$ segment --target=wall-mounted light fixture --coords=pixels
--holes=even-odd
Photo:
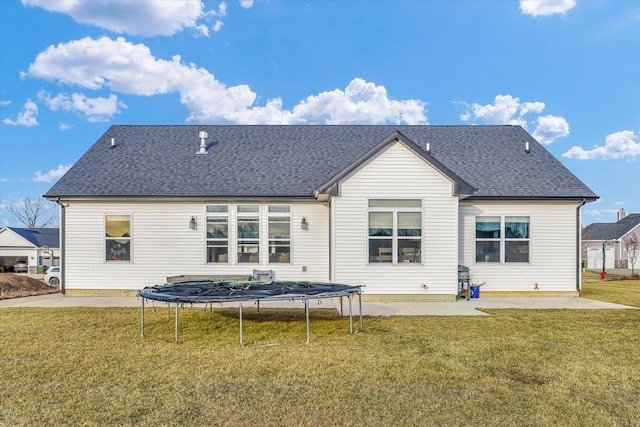
[[[301,221],[301,229],[304,230],[308,230],[309,228],[309,224],[304,216]]]
[[[197,221],[195,216],[192,216],[189,222],[189,228],[193,230],[197,229]]]

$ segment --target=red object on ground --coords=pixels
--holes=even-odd
[[[606,276],[606,272],[604,271],[602,271],[601,274],[601,279],[604,280]]]

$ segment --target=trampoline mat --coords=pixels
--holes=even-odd
[[[311,299],[342,297],[361,293],[361,286],[354,286],[331,283],[300,281],[189,281],[151,286],[138,291],[138,295],[143,298],[160,301],[194,303],[202,303],[253,300]]]

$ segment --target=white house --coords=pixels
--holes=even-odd
[[[274,270],[277,279],[319,281],[364,285],[365,298],[432,300],[454,300],[458,292],[458,265],[469,266],[474,284],[484,282],[481,292],[550,295],[576,295],[580,287],[581,206],[598,197],[520,126],[112,126],[45,195],[61,206],[63,277],[66,293],[121,293],[164,282],[169,275],[250,275],[253,269]]]
[[[0,266],[1,270],[6,272],[13,271],[13,266],[18,263],[21,265],[26,264],[25,269],[30,273],[38,273],[38,267],[59,265],[60,250],[59,239],[59,228],[37,228],[33,229],[27,228],[3,227],[0,231]]]
[[[605,269],[622,268],[631,268],[633,262],[635,262],[635,268],[640,267],[639,250],[628,252],[624,242],[626,238],[633,236],[637,239],[640,239],[640,213],[635,213],[627,215],[624,209],[620,209],[618,213],[618,221],[614,223],[594,223],[584,228],[582,235],[583,243],[583,257],[586,268],[602,270],[603,266],[603,259]],[[635,259],[631,258],[635,255]]]

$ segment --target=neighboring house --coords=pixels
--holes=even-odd
[[[594,223],[584,228],[582,233],[584,265],[588,268],[602,270],[603,266],[603,257],[605,270],[615,268],[631,268],[631,254],[627,253],[624,243],[624,239],[629,236],[634,235],[640,240],[640,213],[635,213],[627,215],[624,209],[621,209],[618,214],[618,221],[614,223]],[[635,267],[640,266],[640,259],[636,259]]]
[[[362,286],[367,298],[455,300],[458,290],[458,264],[470,267],[473,283],[483,283],[483,294],[499,293],[576,295],[580,286],[581,206],[598,197],[520,126],[355,126],[150,126],[112,126],[44,196],[61,205],[63,282],[67,293],[99,293],[141,289],[176,275],[250,275],[254,269],[273,270],[277,279],[323,281]]]
[[[45,266],[59,265],[60,257],[60,249],[59,228],[37,228],[33,229],[27,228],[3,227],[0,231],[0,268],[5,272],[14,271],[14,266],[20,265],[19,272],[23,272],[22,267],[25,263],[24,272],[34,273],[38,273],[38,267]]]

